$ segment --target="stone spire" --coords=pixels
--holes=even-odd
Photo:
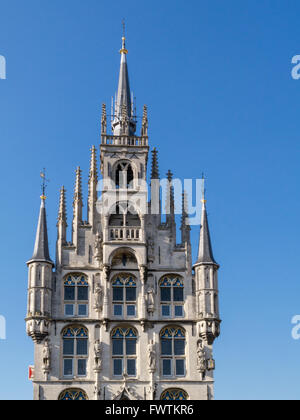
[[[168,181],[167,188],[166,212],[166,221],[167,225],[171,230],[171,236],[173,237],[175,244],[176,242],[176,233],[175,212],[175,208],[174,193],[173,180],[173,176],[172,172],[168,169],[167,177]]]
[[[133,118],[132,105],[130,89],[127,61],[126,57],[128,53],[125,42],[126,40],[125,36],[123,36],[122,41],[122,49],[120,50],[121,58],[119,80],[118,89],[115,106],[114,115],[114,119],[112,123],[112,128],[114,135],[119,135],[123,134],[130,135],[134,135],[136,128],[136,124]]]
[[[81,171],[80,167],[77,167],[76,172],[76,177],[74,193],[73,208],[73,226],[72,233],[73,243],[76,248],[78,244],[78,242],[79,227],[82,223],[82,210],[83,206],[82,195],[82,188]]]
[[[43,194],[41,197],[41,202],[40,211],[37,229],[36,236],[35,245],[33,255],[30,262],[47,262],[53,264],[52,260],[51,260],[49,252],[48,237],[47,226],[46,213],[45,202],[46,198]]]
[[[66,206],[66,199],[65,195],[66,191],[63,185],[60,191],[60,198],[59,207],[58,218],[58,222],[62,222],[66,223],[67,219]]]
[[[201,221],[200,236],[199,245],[198,258],[196,264],[203,264],[208,263],[217,264],[215,260],[214,260],[212,248],[210,235],[207,215],[206,206],[206,201],[207,200],[203,199],[202,216]]]
[[[182,195],[182,209],[181,224],[181,228],[182,244],[187,243],[185,242],[190,242],[190,233],[191,229],[189,225],[187,223],[188,213],[188,209],[187,194],[185,190]]]
[[[76,179],[75,183],[74,196],[73,207],[75,208],[79,206],[83,207],[82,196],[82,182],[81,175],[82,171],[81,171],[80,167],[77,167],[76,172]]]
[[[158,152],[156,148],[154,148],[151,153],[152,153],[152,164],[151,175],[151,179],[159,179],[159,174],[158,157]]]
[[[94,224],[95,208],[97,200],[97,191],[98,177],[97,166],[96,147],[92,145],[91,154],[90,166],[89,179],[89,185],[88,206],[88,218],[89,224],[93,226]]]
[[[63,185],[60,191],[60,195],[59,208],[57,223],[58,233],[58,240],[61,240],[62,244],[66,244],[66,234],[67,222],[66,201],[66,191]]]

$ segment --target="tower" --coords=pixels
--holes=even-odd
[[[56,265],[51,260],[49,254],[44,193],[42,200],[34,254],[29,263],[28,313],[26,318],[27,332],[35,342],[34,398],[50,400],[188,400],[202,400],[213,399],[214,370],[213,343],[219,332],[219,324],[217,272],[219,267],[213,257],[204,196],[198,258],[193,268],[186,192],[182,193],[181,241],[177,242],[173,174],[169,170],[163,183],[160,179],[157,149],[152,149],[151,176],[147,188],[147,171],[149,155],[148,128],[148,109],[144,107],[138,136],[138,123],[129,84],[126,41],[124,36],[122,42],[120,71],[117,95],[112,105],[110,133],[106,105],[102,106],[100,157],[100,175],[98,171],[96,146],[92,146],[88,182],[87,221],[83,214],[82,173],[80,167],[76,169],[73,205],[72,234],[71,242],[67,241],[66,189],[61,187],[57,226]],[[164,184],[167,210],[165,219],[160,186]]]

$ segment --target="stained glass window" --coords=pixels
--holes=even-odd
[[[67,389],[61,393],[58,399],[61,400],[69,400],[73,401],[88,400],[87,394],[82,390],[78,389]]]
[[[170,400],[168,401],[175,400],[179,400],[177,401],[184,400],[188,400],[189,396],[188,397],[188,393],[181,389],[167,389],[167,390],[163,392],[160,399],[163,400]]]
[[[88,354],[88,332],[85,327],[77,326],[69,326],[64,329],[62,333],[63,345],[63,376],[67,377],[82,376],[86,376],[86,370]]]
[[[162,372],[163,376],[170,377],[176,377],[185,376],[185,347],[186,343],[185,334],[185,330],[181,327],[175,327],[167,327],[162,330],[160,334],[161,349],[162,365]]]
[[[126,327],[118,327],[113,330],[111,334],[112,340],[113,373],[114,376],[121,376],[126,373],[129,376],[136,376],[136,366],[137,344],[137,333],[134,328]]]
[[[164,318],[184,317],[184,286],[183,281],[180,277],[173,275],[166,275],[161,279],[159,284],[160,286],[161,313]]]
[[[136,282],[133,276],[126,274],[116,276],[112,283],[113,293],[113,315],[117,317],[121,317],[125,316],[130,317],[136,317],[136,301],[137,297],[136,286],[137,288]]]
[[[88,282],[86,276],[79,274],[71,274],[66,276],[64,282],[64,315],[68,317],[86,317],[88,314]]]

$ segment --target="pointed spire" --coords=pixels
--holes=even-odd
[[[91,184],[97,184],[98,180],[97,163],[96,151],[96,147],[94,146],[92,146],[91,151],[90,167],[89,178],[89,185],[91,189]]]
[[[201,263],[210,263],[217,264],[214,258],[212,248],[210,235],[208,221],[206,208],[205,189],[205,180],[203,175],[203,188],[202,193],[203,197],[202,201],[203,205],[202,210],[202,216],[201,220],[200,235],[198,255],[198,259],[196,264]]]
[[[183,244],[186,242],[190,242],[190,233],[191,229],[189,225],[187,224],[188,212],[188,205],[187,194],[185,190],[182,195],[182,208],[181,227],[182,242]]]
[[[172,173],[169,169],[167,174],[166,174],[168,181],[167,195],[166,206],[166,221],[169,226],[175,226],[175,209],[174,192],[173,181],[173,175]]]
[[[32,258],[29,262],[47,262],[53,264],[53,263],[50,257],[49,250],[48,240],[47,223],[46,216],[45,199],[46,199],[45,195],[41,195],[41,202],[40,211],[37,229],[36,236],[34,251]]]
[[[124,134],[132,135],[135,133],[136,127],[135,121],[133,120],[132,109],[132,105],[130,89],[128,70],[127,61],[126,57],[129,51],[126,48],[126,40],[125,35],[122,38],[122,49],[120,50],[121,58],[119,80],[117,96],[115,106],[114,116],[114,120],[112,124],[112,128],[114,135],[118,135],[123,134],[123,127],[126,122],[128,127],[128,132]]]
[[[81,171],[80,167],[77,167],[76,172],[76,177],[74,193],[74,205],[77,203],[82,205],[82,182],[81,175],[82,171]]]
[[[151,175],[151,179],[159,179],[159,174],[158,157],[158,152],[156,148],[154,148],[151,153],[152,153],[152,164]]]
[[[61,222],[67,223],[66,202],[66,195],[65,197],[66,191],[63,185],[60,191],[60,199],[59,206],[58,219],[58,223]]]
[[[146,105],[144,105],[143,114],[142,125],[141,132],[141,136],[148,136],[148,110]]]
[[[106,104],[102,104],[102,110],[101,127],[101,134],[106,134],[107,132],[107,119]]]

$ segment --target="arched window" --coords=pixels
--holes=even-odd
[[[134,176],[131,164],[128,162],[121,162],[123,163],[119,163],[116,169],[115,182],[116,180],[116,188],[121,188],[126,189],[132,187],[132,183],[134,178]]]
[[[185,366],[185,345],[186,347],[185,330],[180,327],[171,327],[167,327],[162,330],[160,334],[161,346],[161,354],[162,372],[163,376],[168,377],[181,377],[185,376],[186,367]]]
[[[67,389],[60,394],[58,400],[84,401],[88,400],[87,394],[82,390],[80,389]]]
[[[63,377],[85,377],[87,369],[88,349],[88,331],[85,327],[81,326],[68,326],[62,331],[63,347]]]
[[[88,314],[88,282],[86,276],[79,274],[71,274],[66,276],[64,282],[64,312],[65,316],[70,317],[86,317]]]
[[[137,332],[134,328],[130,327],[118,327],[113,330],[111,335],[112,339],[112,347],[113,369],[113,376],[120,377],[124,374],[132,377],[136,377],[136,367],[137,345]]]
[[[160,291],[161,309],[161,313],[163,317],[168,318],[179,318],[184,317],[184,286],[183,281],[180,277],[171,275],[165,275],[160,281]]]
[[[113,315],[117,317],[124,317],[122,316],[131,317],[136,317],[136,301],[137,297],[136,288],[136,282],[133,276],[129,274],[121,274],[116,276],[112,283],[113,293]]]
[[[169,401],[176,400],[188,400],[189,396],[188,395],[184,390],[180,389],[168,389],[162,393],[160,400],[165,400]]]

